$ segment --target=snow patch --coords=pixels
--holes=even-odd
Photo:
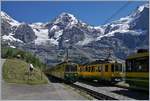
[[[143,11],[145,7],[148,8],[149,8],[149,4],[147,3],[141,6],[140,5],[138,9],[141,13]]]
[[[29,25],[33,28],[42,28],[43,27],[43,23],[41,22],[36,22],[38,23],[33,23]]]
[[[50,42],[55,45],[58,45],[59,44],[58,40],[59,40],[61,35],[63,34],[63,30],[58,30],[60,31],[55,32],[54,37],[50,39]]]
[[[98,30],[102,33],[98,34],[100,35],[104,34],[105,30],[105,29],[99,26],[95,27],[94,28],[94,29]]]
[[[125,30],[121,29],[123,30],[116,30],[104,35],[102,35],[96,38],[96,42],[97,41],[104,37],[109,37],[114,36],[115,33],[120,33],[123,34],[121,33],[125,34],[129,34],[130,33],[132,35],[140,35],[145,33],[147,32],[139,29],[140,30]]]
[[[58,45],[60,43],[58,41],[52,38],[50,39],[50,43],[55,44],[53,45]]]
[[[76,45],[85,45],[95,40],[93,39],[95,38],[91,38],[93,37],[86,35],[88,34],[83,35],[85,36],[85,39],[81,41],[80,40],[77,44],[76,42]]]
[[[54,38],[49,39],[48,33],[49,35],[48,30],[49,29],[41,28],[39,29],[33,28],[33,32],[34,30],[35,34],[37,37],[35,40],[35,44],[39,44],[38,45],[42,44],[46,44],[48,42],[55,45],[58,45],[59,42],[58,41],[63,32],[63,30],[60,30],[56,32],[55,31]]]
[[[17,48],[14,46],[9,46],[12,48]]]
[[[33,32],[34,30],[36,37],[37,35],[37,39],[35,39],[35,44],[40,44],[45,43],[48,39],[49,41],[48,33],[48,29],[40,29],[36,30],[38,29],[33,29]]]
[[[10,35],[6,35],[2,36],[3,41],[4,40],[8,40],[12,42],[15,41],[23,43],[24,42],[20,40],[15,38],[12,36],[14,34],[8,34]]]
[[[54,35],[54,38],[59,39],[57,38],[61,38],[59,37],[63,34],[63,30],[58,30],[60,31],[56,31]]]
[[[70,41],[68,40],[70,39],[66,40],[64,41],[66,42]]]
[[[118,20],[119,22],[128,24],[129,23],[133,20],[130,16],[126,16],[126,17],[121,18]]]
[[[59,29],[60,28],[56,25],[55,25],[49,30],[52,31]]]

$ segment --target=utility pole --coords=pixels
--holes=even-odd
[[[112,52],[112,49],[108,47],[106,50],[106,54],[108,55],[106,58],[107,61],[111,56]]]
[[[42,66],[40,64],[41,72],[41,81],[42,79]]]
[[[66,49],[66,53],[65,62],[68,62],[68,46]]]

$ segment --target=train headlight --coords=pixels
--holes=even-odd
[[[118,78],[115,78],[115,81],[122,81]]]
[[[121,75],[124,73],[120,72],[120,76]]]
[[[77,76],[77,74],[74,75]]]

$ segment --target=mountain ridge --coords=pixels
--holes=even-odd
[[[70,55],[73,60],[73,61],[77,61],[77,57],[82,58],[81,61],[84,57],[85,61],[89,61],[89,57],[93,59],[97,59],[101,58],[106,57],[107,53],[106,51],[110,49],[112,50],[112,57],[118,59],[125,59],[126,56],[130,53],[134,52],[136,49],[141,48],[148,48],[148,43],[149,37],[148,39],[149,24],[147,23],[149,19],[149,4],[145,4],[138,7],[136,11],[125,17],[120,18],[119,20],[113,21],[104,25],[100,26],[92,26],[79,20],[73,15],[69,13],[64,12],[51,21],[46,23],[33,23],[31,24],[21,23],[15,20],[8,15],[9,16],[3,16],[8,14],[1,12],[2,20],[2,43],[12,47],[22,48],[37,54],[41,57],[43,61],[47,62],[47,61],[51,62],[55,61],[56,62],[61,61],[64,56],[65,49],[68,48],[70,49]],[[53,56],[48,55],[51,52],[52,54],[53,52]],[[47,55],[49,56],[50,57],[45,56]],[[60,59],[57,58],[59,57]]]

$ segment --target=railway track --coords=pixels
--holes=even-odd
[[[94,82],[90,82],[86,81],[86,82],[79,81],[77,82],[72,84],[64,83],[74,88],[79,90],[80,91],[92,96],[93,97],[99,100],[148,100],[149,98],[149,94],[143,93],[145,92],[137,91],[133,91],[129,89],[116,86],[115,86],[108,84],[109,85],[105,84],[101,84],[101,85],[98,83]],[[54,80],[51,81],[57,82],[55,81],[63,82],[63,81],[56,78],[50,77],[49,76],[49,80],[50,78]]]
[[[119,100],[114,98],[113,98],[109,96],[105,95],[101,93],[99,93],[90,89],[88,89],[84,87],[74,84],[70,84],[71,86],[77,89],[87,93],[88,94],[99,100]]]
[[[80,82],[77,82],[73,84],[70,84],[71,86],[84,92],[90,95],[99,100],[148,100],[149,98],[148,93],[147,95],[143,92],[139,92],[130,90],[126,88],[124,88],[113,86],[102,86],[98,87],[90,85]]]
[[[79,85],[75,83],[74,84],[66,83],[64,83],[72,87],[81,91],[82,92],[84,92],[99,100],[118,100],[116,99],[111,97],[103,94],[101,93],[99,93],[95,91],[88,89]],[[61,82],[62,84],[63,80],[50,76],[47,77],[49,78],[51,82],[58,82],[56,83]]]

